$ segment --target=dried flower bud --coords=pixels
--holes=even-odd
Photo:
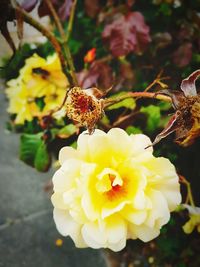
[[[181,91],[164,90],[163,93],[171,97],[173,106],[176,112],[171,118],[163,131],[159,134],[158,134],[153,143],[153,145],[157,143],[164,138],[173,132],[177,133],[175,141],[180,145],[184,146],[188,146],[194,143],[194,142],[200,135],[200,95],[197,91],[196,87],[195,82],[200,75],[200,69],[191,74],[188,78],[184,79],[181,84]]]
[[[95,96],[94,92],[100,91],[96,88],[87,89],[83,89],[79,87],[73,87],[68,93],[68,95],[66,101],[66,112],[68,117],[73,120],[79,122],[81,126],[86,126],[90,135],[94,130],[95,125],[98,120],[102,117],[103,111],[103,99],[99,99]]]

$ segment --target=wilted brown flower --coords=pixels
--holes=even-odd
[[[198,93],[195,84],[196,79],[200,76],[200,69],[191,74],[188,78],[184,79],[181,84],[181,88],[182,92],[174,90],[165,90],[161,92],[171,97],[174,109],[176,110],[175,114],[172,116],[164,130],[159,134],[158,134],[153,143],[153,145],[157,143],[162,139],[169,135],[170,133],[174,132],[176,133],[176,137],[175,141],[179,144],[183,146],[187,146],[193,144],[196,138],[200,136],[200,93]]]
[[[86,126],[90,135],[94,130],[95,125],[98,120],[102,117],[103,111],[103,100],[99,99],[101,95],[101,92],[96,88],[83,89],[79,87],[73,87],[68,93],[65,105],[66,105],[66,112],[68,117],[73,120],[79,122],[81,126]]]

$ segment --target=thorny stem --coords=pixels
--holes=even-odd
[[[62,49],[61,46],[53,34],[31,16],[17,4],[15,0],[13,0],[12,3],[14,8],[17,12],[23,16],[25,22],[26,22],[32,26],[44,35],[51,43],[58,55],[59,56],[63,71],[65,71],[66,65],[65,60],[62,53]]]
[[[66,42],[68,42],[70,35],[72,31],[73,24],[75,12],[77,1],[78,0],[74,0],[72,5],[70,15],[69,22],[66,35]]]
[[[186,185],[187,191],[186,203],[189,201],[192,206],[195,207],[195,204],[192,193],[190,181],[189,183],[186,179],[186,178],[181,175],[179,175],[180,181],[181,182]]]
[[[168,102],[171,102],[171,98],[162,94],[149,92],[128,92],[127,94],[120,96],[114,99],[106,99],[105,102],[105,108],[106,108],[125,99],[130,98],[138,98],[136,97],[151,98],[161,100]]]
[[[75,69],[72,57],[68,44],[67,44],[71,33],[72,31],[73,24],[75,13],[76,6],[77,2],[77,0],[74,0],[72,5],[69,20],[69,22],[65,39],[63,39],[64,41],[64,47],[67,59],[68,59],[68,63],[70,68],[70,72],[73,78],[74,86],[78,86],[78,83],[75,72]]]
[[[51,1],[52,0],[44,0],[52,15],[57,28],[58,28],[59,31],[62,37],[64,36],[64,31],[62,25],[55,9]]]
[[[62,39],[61,43],[63,46],[64,54],[66,59],[69,72],[67,76],[71,76],[69,77],[68,77],[70,84],[71,87],[79,85],[78,84],[77,79],[75,73],[75,69],[73,61],[70,50],[68,46],[69,33],[65,34],[65,32],[61,23],[58,15],[51,1],[49,0],[45,0],[46,3],[51,13],[57,28],[58,28],[58,30]],[[70,27],[70,31],[71,33],[74,14],[75,12],[76,0],[75,0],[72,6],[72,10],[71,8],[69,23]]]

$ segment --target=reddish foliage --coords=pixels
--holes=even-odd
[[[79,83],[82,88],[89,88],[93,86],[97,86],[99,88],[103,89],[107,89],[113,85],[113,76],[111,67],[106,63],[102,62],[94,61],[88,70],[84,70],[78,73],[78,75],[77,75]]]
[[[84,2],[85,10],[86,14],[90,17],[93,18],[99,13],[100,9],[100,4],[99,2],[101,1],[97,0],[85,0]]]
[[[53,4],[61,20],[64,21],[69,17],[70,11],[72,4],[73,1],[71,0],[63,0],[65,1],[59,0],[52,0],[52,4]],[[33,10],[39,1],[40,0],[24,0],[22,6],[25,10],[29,12]],[[47,15],[51,15],[49,9],[44,1],[41,1],[39,6],[38,9],[38,13],[40,17],[46,16]]]
[[[112,23],[106,25],[102,34],[102,36],[105,42],[108,43],[110,49],[114,57],[124,56],[131,52],[134,52],[138,54],[142,53],[145,49],[147,45],[151,40],[149,33],[149,27],[145,23],[143,15],[139,12],[130,12],[126,15],[118,14],[115,18]]]
[[[179,67],[183,67],[187,66],[190,62],[192,58],[192,44],[190,43],[186,43],[182,44],[174,53],[173,56],[173,60],[174,64],[175,64]]]

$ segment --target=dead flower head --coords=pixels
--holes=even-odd
[[[103,99],[99,99],[102,95],[100,91],[96,88],[83,89],[79,87],[73,87],[68,93],[66,101],[66,112],[68,117],[73,120],[77,122],[82,126],[86,127],[88,130],[89,134],[93,133],[96,124],[98,120],[102,117],[103,111]]]
[[[171,118],[168,123],[164,130],[159,134],[158,134],[153,144],[157,143],[162,139],[169,135],[170,133],[174,132],[176,133],[176,137],[175,141],[179,144],[183,146],[187,146],[193,144],[196,138],[200,136],[200,93],[198,93],[195,84],[195,82],[200,75],[200,69],[191,74],[188,78],[184,79],[181,84],[181,91],[173,90],[163,90],[162,93],[167,95],[171,97],[173,106],[176,112]]]

